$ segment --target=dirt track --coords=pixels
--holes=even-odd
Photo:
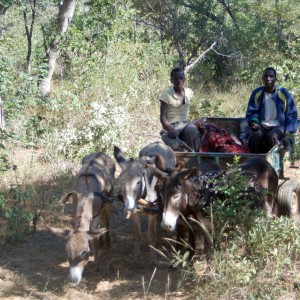
[[[180,293],[174,293],[180,277],[180,271],[170,270],[168,262],[159,256],[159,264],[156,270],[149,265],[149,251],[146,241],[146,221],[144,217],[142,222],[143,238],[141,262],[138,266],[131,262],[132,247],[131,238],[131,222],[123,220],[121,216],[122,204],[116,202],[113,209],[111,223],[111,248],[102,254],[102,269],[98,274],[94,269],[93,257],[85,269],[82,282],[75,288],[68,288],[68,263],[66,259],[65,240],[49,233],[45,228],[41,228],[28,240],[13,247],[7,246],[1,250],[0,266],[0,297],[8,299],[28,298],[33,299],[144,299],[179,299]]]

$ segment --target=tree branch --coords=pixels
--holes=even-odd
[[[133,19],[134,23],[135,21],[137,25],[143,24],[144,25],[155,28],[155,29],[159,30],[163,29],[163,27],[155,25],[152,24],[143,20],[141,20]]]
[[[2,16],[6,15],[7,12],[9,8],[9,6],[6,7],[1,4],[0,5],[0,16]]]
[[[185,64],[189,65],[192,58],[195,57],[199,49],[203,42],[204,42],[205,38],[202,36],[199,41],[197,45],[192,52],[190,56],[187,60],[187,63]]]
[[[187,66],[186,65],[185,72],[187,73],[201,60],[202,60],[207,53],[213,49],[217,42],[215,41],[211,46],[202,53],[195,59],[193,63],[192,63]]]
[[[225,9],[233,21],[234,24],[239,31],[239,27],[234,15],[229,6],[229,4],[228,6],[225,0],[218,0],[218,1]]]
[[[186,64],[185,59],[184,61],[184,56],[182,51],[181,48],[179,41],[177,37],[176,28],[176,23],[177,17],[173,11],[172,10],[167,0],[165,0],[165,2],[173,18],[172,30],[171,34],[173,37],[175,46],[176,46],[179,57],[179,59],[180,67],[185,68]]]
[[[185,7],[190,8],[190,9],[195,11],[200,14],[203,15],[209,19],[210,19],[220,25],[224,25],[224,23],[219,17],[208,11],[200,11],[197,7],[190,4],[184,2],[182,5]]]

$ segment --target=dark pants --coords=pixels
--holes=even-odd
[[[274,145],[278,143],[281,138],[283,137],[284,131],[280,126],[270,127],[262,125],[261,124],[260,129],[259,129],[255,131],[253,130],[250,131],[250,135],[248,140],[248,144],[250,152],[253,153],[265,153],[269,151]]]
[[[166,132],[161,132],[161,135],[162,139],[166,145],[170,146],[174,151],[186,151],[190,152],[193,151],[198,152],[200,147],[200,134],[198,130],[193,123],[176,123],[171,125],[176,129],[176,130],[178,134],[178,136],[177,134],[178,139],[168,137]],[[184,146],[186,144],[188,147]]]

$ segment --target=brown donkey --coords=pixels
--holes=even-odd
[[[198,232],[204,239],[204,250],[209,254],[212,242],[208,230],[210,226],[209,220],[203,208],[210,203],[214,197],[222,197],[222,194],[217,190],[218,186],[217,180],[213,184],[210,180],[219,177],[221,181],[223,175],[233,170],[220,171],[212,169],[205,173],[202,172],[196,168],[191,169],[187,169],[180,167],[175,168],[168,173],[162,171],[153,164],[148,164],[147,166],[155,176],[159,178],[158,184],[162,201],[163,211],[161,224],[164,229],[170,231],[178,230],[178,224],[185,222],[193,232]],[[259,202],[253,204],[261,207],[269,218],[277,214],[277,199],[278,177],[275,171],[268,161],[263,158],[251,158],[239,166],[240,171],[247,178],[249,185],[249,190],[257,195],[261,198]],[[198,222],[189,222],[190,217]],[[194,242],[196,237],[191,237]]]

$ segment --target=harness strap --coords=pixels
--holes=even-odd
[[[104,204],[103,202],[100,208],[96,214],[96,215],[93,216],[93,219],[97,217],[101,212],[105,205]],[[99,197],[99,198],[103,197],[103,193],[99,192],[93,192],[94,197]]]

